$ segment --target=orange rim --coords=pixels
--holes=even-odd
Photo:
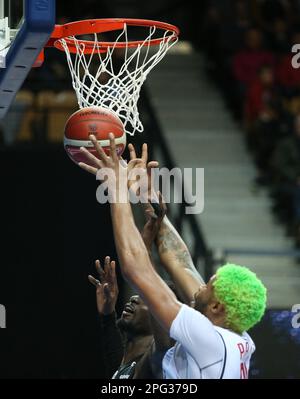
[[[71,53],[77,53],[77,48],[74,41],[70,36],[84,35],[97,33],[101,33],[123,29],[125,22],[128,26],[145,27],[154,27],[166,31],[170,31],[174,33],[174,38],[171,40],[176,40],[180,32],[176,26],[163,22],[151,20],[135,19],[92,19],[73,22],[63,25],[56,25],[49,42],[48,41],[48,46],[55,46],[58,50],[65,51],[59,39],[64,39]],[[113,47],[117,48],[136,47],[144,43],[144,40],[137,40],[139,41],[119,42],[96,42],[97,47],[101,47],[105,53],[107,48]],[[77,39],[77,43],[82,44],[85,54],[90,54],[94,51],[95,45],[94,41],[83,40]],[[168,40],[165,36],[147,41],[147,45],[153,46],[158,45],[162,42]]]

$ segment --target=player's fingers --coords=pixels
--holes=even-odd
[[[162,211],[162,212],[164,216],[167,212],[167,207],[163,197],[160,191],[157,192],[157,193],[159,200],[160,207]]]
[[[146,218],[147,222],[146,224],[147,226],[152,228],[153,225],[152,224],[154,221],[154,224],[157,219],[157,217],[154,212],[149,212],[146,214]]]
[[[152,202],[151,204],[152,204],[154,210],[157,217],[158,218],[162,217],[162,209],[160,208],[160,204],[156,202]]]
[[[135,147],[134,148],[133,144],[129,143],[131,144],[128,144],[128,151],[129,149],[130,159],[132,160],[136,158],[136,154]]]
[[[144,143],[142,147],[142,155],[141,157],[143,161],[145,164],[145,165],[147,164],[148,156],[148,147],[146,143]]]
[[[78,165],[84,170],[92,174],[97,175],[98,169],[82,162],[81,161]]]
[[[148,161],[147,167],[148,171],[152,169],[152,168],[156,168],[159,167],[159,162],[157,161],[150,161],[149,163]]]
[[[93,165],[91,166],[97,167],[99,170],[100,164],[100,160],[94,155],[89,151],[88,150],[88,149],[84,147],[80,147],[80,152],[84,154],[84,156],[91,162],[89,163]]]
[[[158,197],[156,192],[153,190],[151,190],[150,197],[149,199],[152,205],[154,204],[158,204],[156,205],[159,206],[159,197]]]
[[[95,136],[93,135],[89,135],[89,138],[93,144],[95,149],[96,149],[97,153],[98,154],[100,159],[106,164],[109,158],[105,153],[101,146],[98,142]]]
[[[141,163],[141,159],[137,158],[129,161],[127,169],[128,176],[128,180],[132,180],[134,181],[138,180],[138,178],[139,174],[137,173],[139,169],[141,169],[142,168]]]
[[[116,277],[116,265],[115,261],[111,261],[110,265],[111,267],[111,275],[114,280]]]
[[[89,275],[88,274],[88,279],[90,282],[91,283],[96,287],[100,285],[101,284],[99,280],[95,279],[93,276]]]
[[[163,218],[165,214],[167,209],[165,203],[164,203],[162,195],[160,191],[159,190],[156,194],[159,202],[154,205],[155,204],[151,204],[153,205],[157,216],[161,219]]]
[[[133,170],[135,166],[141,163],[141,159],[139,158],[135,158],[131,160],[130,160],[128,164],[128,170],[129,168],[131,172],[132,168]]]
[[[98,258],[96,261],[95,259],[95,266],[98,273],[103,273],[103,271],[101,267],[101,264]]]
[[[102,268],[99,260],[96,260],[95,262],[95,266],[99,276],[101,280],[103,279],[105,274]]]
[[[104,270],[106,275],[109,275],[110,273],[110,257],[108,256],[105,257],[104,266]]]
[[[93,154],[89,151],[88,150],[88,149],[84,147],[80,147],[80,152],[89,160],[89,164],[92,166],[96,167],[98,170],[101,166],[101,161]]]
[[[119,161],[116,149],[115,137],[113,133],[109,133],[110,147],[110,155],[113,160],[115,163],[119,163]]]
[[[157,216],[153,208],[153,207],[149,208],[145,211],[145,216],[147,221],[154,220],[158,219],[157,218]]]

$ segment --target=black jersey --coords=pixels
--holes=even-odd
[[[141,355],[134,360],[126,364],[121,365],[111,378],[113,379],[132,379],[134,376],[137,362],[140,360],[143,355]]]

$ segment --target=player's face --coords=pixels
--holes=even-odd
[[[151,334],[151,329],[150,316],[148,308],[141,298],[137,295],[133,295],[125,305],[121,316],[120,323],[120,327],[123,327],[126,331],[130,330],[132,333],[139,334],[145,334],[143,335]]]
[[[213,283],[216,277],[215,275],[211,277],[211,278],[207,284],[201,286],[194,296],[194,308],[199,311],[203,314],[206,315],[208,306],[214,298],[214,290]]]

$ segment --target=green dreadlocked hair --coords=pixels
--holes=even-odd
[[[249,270],[248,268],[233,264],[227,264],[217,269],[216,277],[213,283],[214,291],[216,299],[225,306],[227,327],[238,333],[241,333],[248,330],[261,320],[266,307],[266,289],[262,282],[257,278],[256,274]]]

